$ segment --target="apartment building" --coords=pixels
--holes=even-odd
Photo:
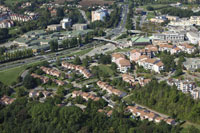
[[[181,44],[176,47],[179,47],[181,50],[182,51],[186,53],[191,54],[194,52],[195,52],[196,48],[195,47],[190,45],[186,43],[182,44]]]
[[[170,42],[174,43],[183,42],[185,39],[185,35],[182,33],[180,33],[172,31],[168,31],[168,32],[159,33],[153,34],[153,40],[158,40]]]
[[[126,73],[128,70],[129,69],[131,68],[131,64],[130,61],[125,58],[125,55],[124,55],[120,53],[115,53],[113,54],[112,55],[112,62],[116,63],[118,67],[118,70],[123,73]]]
[[[10,28],[14,26],[14,22],[11,20],[6,20],[8,19],[0,21],[0,28]]]
[[[176,86],[178,90],[182,91],[184,93],[190,93],[194,100],[195,99],[199,99],[200,97],[200,88],[196,86],[195,82],[188,80],[184,80],[172,79],[168,79],[167,83],[169,83],[167,84],[171,86],[175,85]]]
[[[91,15],[92,17],[92,22],[97,21],[98,20],[103,21],[106,16],[108,15],[108,11],[105,9],[98,9],[100,10],[92,11]]]
[[[163,62],[157,59],[143,58],[145,59],[142,59],[135,62],[138,63],[139,66],[143,66],[145,68],[143,69],[151,70],[156,71],[154,72],[160,73],[160,71],[164,70],[164,64],[162,63]]]
[[[62,19],[60,23],[63,29],[67,29],[67,28],[71,27],[72,21],[72,20],[68,18],[63,18],[65,19]]]

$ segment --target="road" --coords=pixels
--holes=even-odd
[[[141,29],[142,27],[142,26],[144,23],[146,19],[146,15],[142,15],[140,20],[140,24],[139,25]]]
[[[80,57],[82,59],[86,57],[87,56],[94,56],[96,54],[104,54],[110,51],[114,51],[116,49],[115,45],[114,45],[110,43],[107,44],[100,47],[95,48],[86,54]]]
[[[79,9],[80,12],[85,20],[87,24],[90,24],[90,22],[87,17],[85,13],[85,11]]]
[[[52,53],[45,55],[41,55],[28,58],[20,60],[10,62],[6,63],[0,64],[0,71],[5,70],[12,68],[21,66],[26,65],[31,63],[40,62],[38,61],[43,61],[47,60],[46,61],[50,60],[55,59],[60,56],[63,55],[69,54],[73,53],[78,52],[84,49],[90,48],[94,45],[88,45],[90,44],[86,45],[80,48],[78,47],[65,50],[57,52],[58,53]]]
[[[111,34],[111,40],[114,40],[116,37],[117,36],[121,34],[123,32],[125,32],[125,27],[127,18],[128,10],[128,5],[126,4],[124,5],[122,5],[122,7],[121,18],[119,23],[117,27],[109,31],[108,31],[107,35],[108,34],[109,37]]]

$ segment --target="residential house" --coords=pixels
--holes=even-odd
[[[62,65],[62,67],[69,69],[78,71],[82,74],[84,74],[82,75],[86,78],[88,78],[92,77],[92,75],[89,70],[79,65],[70,64],[70,63],[63,61],[61,65]]]
[[[96,101],[98,101],[100,98],[92,94],[80,91],[73,91],[72,94],[73,99],[75,97],[80,96],[86,100],[87,101],[90,99]]]
[[[138,82],[135,81],[134,77],[130,76],[132,75],[126,74],[122,74],[122,80],[128,83],[133,86],[137,84]]]
[[[129,71],[127,70],[131,68],[131,64],[129,60],[127,60],[123,54],[118,53],[114,53],[113,55],[112,53],[112,62],[116,63],[118,67],[118,70],[123,73],[127,73],[125,72]]]
[[[164,119],[165,122],[170,125],[175,125],[176,124],[175,120],[171,118],[166,118],[168,119]]]
[[[159,45],[159,51],[163,51],[162,52],[164,51],[171,52],[171,51],[175,46],[167,44],[163,44]]]
[[[170,21],[178,21],[180,18],[176,16],[172,16],[168,15],[165,17]]]
[[[193,98],[194,100],[195,98],[195,100],[200,98],[200,89],[198,88],[194,88],[196,89],[191,90],[191,94]]]
[[[12,104],[15,100],[15,98],[12,98],[8,96],[4,95],[2,98],[1,96],[0,103],[4,105]]]
[[[119,58],[125,58],[125,55],[124,55],[120,53],[113,53],[112,56],[112,62],[116,62]]]
[[[181,52],[181,49],[178,47],[173,47],[170,52],[172,54],[177,54]]]
[[[45,73],[56,77],[60,77],[61,76],[61,72],[57,71],[59,70],[48,68],[43,66],[39,68],[41,69],[41,70],[45,72]]]
[[[14,26],[14,22],[11,20],[6,20],[8,19],[1,21],[0,22],[0,28],[10,28]]]
[[[119,63],[117,63],[119,71],[123,73],[125,73],[129,70],[127,69],[131,69],[131,64],[129,60],[125,59],[121,59],[120,58]]]
[[[106,83],[107,82],[98,81],[97,84],[101,89],[105,90],[110,94],[114,94],[120,97],[124,97],[126,94],[126,93],[114,88],[114,87],[111,86]]]
[[[146,120],[157,122],[155,123],[160,123],[162,120],[166,122],[166,123],[170,125],[174,125],[176,124],[175,120],[170,118],[166,118],[162,117],[155,113],[146,109],[142,108],[138,106],[128,106],[126,109],[131,112],[134,116],[139,117],[140,117],[141,120],[148,119]]]
[[[141,86],[145,86],[147,84],[152,80],[150,79],[146,79],[143,77],[139,77],[135,79],[137,80],[135,81],[138,81]]]
[[[154,72],[160,73],[160,71],[164,70],[164,63],[163,65],[162,61],[156,59],[152,59],[148,58],[147,59],[139,60],[135,63],[138,63],[139,66],[143,66],[145,68],[143,69],[151,70],[156,71]]]
[[[29,93],[29,97],[31,97],[31,98],[39,96],[39,94],[37,90],[31,90]]]
[[[136,49],[132,50],[130,52],[130,61],[137,61],[141,55],[141,54],[140,50]]]
[[[52,17],[58,16],[57,15],[57,9],[50,9],[51,18]]]
[[[49,78],[47,77],[43,77],[45,76],[38,75],[34,73],[32,73],[31,76],[35,78],[39,78],[41,81],[42,79],[42,81],[44,84],[48,82],[49,80]]]
[[[180,51],[182,51],[186,53],[191,54],[194,52],[195,52],[196,48],[195,47],[190,45],[186,43],[182,44],[177,46],[182,50]]]

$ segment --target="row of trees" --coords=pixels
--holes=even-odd
[[[127,30],[133,30],[134,28],[132,19],[133,17],[134,12],[133,14],[134,3],[133,5],[132,1],[129,5],[129,13],[127,14],[127,18],[126,25],[125,25]]]
[[[178,16],[182,18],[183,17],[198,16],[200,15],[200,12],[195,13],[191,10],[187,9],[183,9],[172,7],[168,8],[163,8],[161,11],[162,14],[167,14],[175,16]]]
[[[30,49],[24,49],[26,50],[22,50],[11,52],[7,53],[9,52],[6,52],[0,55],[0,63],[4,63],[7,62],[21,59],[33,56],[33,51]]]

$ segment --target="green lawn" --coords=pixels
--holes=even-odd
[[[99,65],[99,69],[106,73],[107,73],[111,76],[114,75],[114,72],[109,66],[105,65]]]
[[[148,12],[147,17],[147,19],[150,19],[155,17],[155,16],[154,12]]]
[[[0,71],[0,81],[7,85],[11,85],[12,82],[16,81],[19,75],[21,75],[28,66],[32,66],[32,65],[40,63],[41,62],[38,62],[34,63],[22,66],[9,69],[8,70]],[[70,55],[76,55],[78,56],[83,55],[87,53],[93,49],[94,48],[90,48],[88,49],[82,50],[79,52],[77,52]]]
[[[26,66],[21,66],[23,67],[19,67],[13,68],[3,71],[0,72],[0,81],[7,85],[11,85],[12,82],[16,81],[18,76],[26,69]]]
[[[34,62],[36,63],[32,63],[27,65],[17,67],[2,71],[0,71],[0,81],[7,85],[11,85],[11,83],[16,81],[19,75],[21,75],[25,70],[28,66],[32,66],[33,65],[41,63],[39,62]]]

